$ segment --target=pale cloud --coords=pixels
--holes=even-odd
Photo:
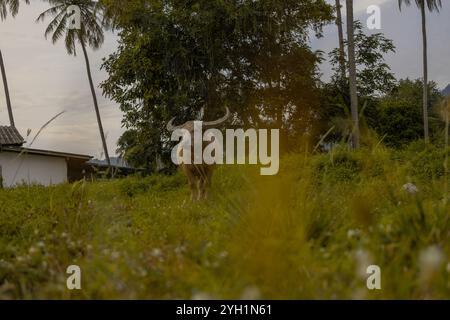
[[[390,1],[397,1],[395,0],[358,0],[354,1],[354,9],[356,12],[361,11],[366,11],[369,6],[373,5],[377,5],[381,6],[381,5]]]

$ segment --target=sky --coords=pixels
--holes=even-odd
[[[354,0],[355,19],[362,21],[365,33],[383,33],[386,38],[393,40],[396,47],[396,52],[386,56],[386,61],[393,71],[397,78],[417,78],[422,77],[422,38],[420,13],[412,0],[413,5],[409,7],[403,7],[400,12],[397,0]],[[428,14],[427,27],[428,31],[429,79],[435,81],[442,90],[450,83],[450,65],[448,57],[450,57],[450,1],[443,1],[443,6],[439,13],[435,12]],[[338,46],[338,38],[336,25],[329,25],[324,30],[324,37],[320,39],[312,39],[312,47],[316,50],[322,50],[327,53]],[[381,30],[367,30],[366,21],[369,16],[366,11],[369,5],[378,5],[381,10]],[[326,61],[321,67],[324,81],[330,78],[331,68]],[[334,4],[335,0],[327,0],[327,2]],[[345,16],[345,9],[341,10]],[[342,4],[346,0],[341,0]]]
[[[33,137],[46,122],[60,112],[65,111],[63,115],[50,124],[41,134],[31,147],[43,149],[92,155],[96,157],[102,157],[102,149],[83,57],[79,54],[76,58],[67,54],[62,41],[54,45],[44,38],[45,23],[35,23],[36,16],[48,7],[46,3],[34,0],[30,6],[22,6],[19,15],[13,20],[10,16],[6,21],[0,22],[0,47],[5,61],[16,126],[24,137],[31,128],[31,136],[26,140],[31,141]],[[422,68],[422,51],[420,17],[419,12],[414,5],[399,12],[397,0],[355,0],[355,17],[365,23],[368,17],[365,9],[371,5],[380,5],[381,11],[382,29],[375,31],[384,33],[386,37],[392,39],[397,48],[396,53],[387,56],[386,60],[398,78],[417,78],[421,76]],[[446,0],[440,13],[434,13],[428,16],[429,44],[429,77],[443,89],[450,81],[450,40],[450,4]],[[123,131],[121,124],[122,116],[118,105],[102,96],[100,88],[96,87],[104,126],[107,137],[110,154],[114,154],[117,148],[116,143]],[[108,77],[105,71],[100,70],[102,59],[115,51],[117,44],[117,36],[107,32],[105,42],[101,49],[95,52],[89,50],[94,82],[97,86]],[[337,31],[335,25],[328,25],[324,31],[324,37],[320,39],[311,38],[311,45],[314,50],[321,50],[327,53],[338,46]],[[0,125],[8,125],[8,118],[3,89],[0,83]],[[331,71],[329,64],[326,60],[321,66],[324,81],[329,79]],[[366,33],[374,32],[365,28]],[[335,0],[326,0],[333,4]]]

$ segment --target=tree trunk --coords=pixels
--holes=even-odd
[[[10,126],[15,127],[15,124],[13,114],[12,107],[10,99],[9,90],[7,80],[6,72],[2,55],[1,50],[0,53],[0,67],[2,75],[4,88],[5,93],[6,101],[9,117],[10,122]]]
[[[422,26],[423,44],[423,112],[424,130],[424,134],[425,142],[429,144],[429,134],[428,111],[428,70],[427,47],[427,39],[426,22],[426,18],[425,1],[422,1],[421,4]]]
[[[111,170],[111,163],[109,155],[105,136],[104,132],[100,113],[96,94],[95,89],[92,78],[90,64],[86,48],[83,40],[80,40],[81,43],[85,59],[87,72],[90,86],[93,99],[94,105],[95,110],[98,124],[101,138],[104,151],[106,160],[109,167]]]
[[[336,24],[338,29],[339,45],[339,59],[342,81],[346,78],[345,54],[344,42],[343,27],[342,19],[341,8],[340,0],[336,0]]]
[[[450,113],[449,106],[449,100],[446,100],[445,103],[444,108],[445,106],[445,138],[446,156],[448,155],[447,149],[448,151],[449,143],[449,111]]]
[[[360,148],[359,118],[358,105],[357,87],[356,80],[356,64],[355,55],[354,32],[353,7],[353,0],[346,0],[347,12],[347,27],[348,49],[349,78],[350,89],[351,107],[351,111],[353,123],[352,138],[352,144],[353,148]]]

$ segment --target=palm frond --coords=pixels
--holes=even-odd
[[[8,10],[13,17],[14,17],[18,14],[21,0],[4,0],[0,0],[0,20],[4,20],[8,16]],[[22,0],[25,4],[29,4],[31,2],[28,0]]]
[[[424,5],[428,8],[429,11],[440,11],[440,10],[442,6],[442,1],[440,0],[415,0],[415,3],[418,8],[421,8],[423,4]],[[400,11],[402,9],[402,5],[405,4],[405,6],[410,6],[412,2],[411,0],[398,0],[399,7]]]
[[[45,37],[50,38],[54,44],[59,40],[64,37],[65,46],[68,53],[72,55],[76,55],[76,43],[82,43],[95,50],[99,48],[104,42],[104,31],[110,28],[111,24],[111,20],[106,17],[104,7],[99,1],[85,0],[43,0],[52,6],[43,12],[37,17],[36,22],[42,22],[50,18],[52,19],[45,30]],[[69,22],[71,18],[68,9],[72,5],[76,5],[80,8],[81,14],[81,30],[73,30],[68,28]]]

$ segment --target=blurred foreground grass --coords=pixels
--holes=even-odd
[[[137,178],[106,182],[85,182],[48,188],[23,186],[14,190],[0,190],[0,299],[192,299],[320,299],[399,299],[450,298],[450,207],[446,173],[444,168],[445,152],[435,147],[416,144],[403,151],[392,151],[381,147],[350,152],[341,146],[324,155],[293,154],[282,158],[280,175],[273,177],[259,177],[259,168],[237,167],[218,168],[215,175],[212,196],[208,202],[197,204],[189,202],[189,193],[184,176]],[[66,287],[66,267],[75,264],[82,268],[82,291],[69,291]],[[369,291],[366,287],[366,267],[372,264],[380,265],[382,273],[382,290]],[[415,183],[418,193],[409,193],[401,188],[405,183]]]

